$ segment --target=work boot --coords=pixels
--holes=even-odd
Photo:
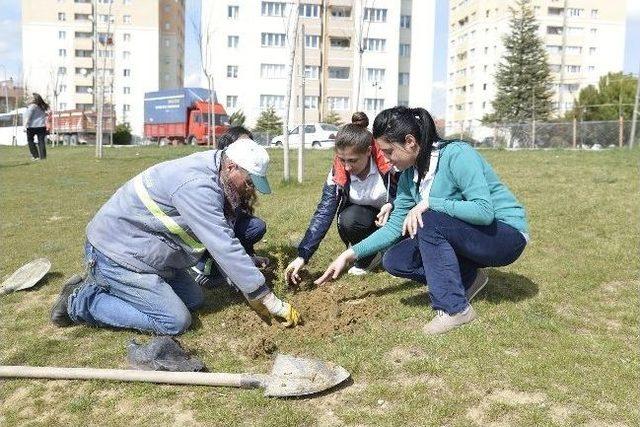
[[[486,273],[485,273],[483,269],[478,269],[476,277],[470,287],[465,291],[467,299],[469,302],[485,287],[488,282],[488,277]]]
[[[429,335],[442,334],[472,321],[477,317],[474,309],[469,305],[464,311],[451,315],[441,310],[437,310],[436,315],[423,329],[424,333]]]
[[[75,274],[65,283],[56,301],[52,307],[50,315],[51,321],[53,324],[59,327],[63,327],[70,326],[73,322],[68,314],[68,301],[69,297],[75,290],[83,285],[84,279],[81,275]]]

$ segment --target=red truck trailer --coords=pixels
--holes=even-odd
[[[214,126],[216,138],[228,130],[229,124],[229,118],[223,106],[214,99],[213,106],[209,101],[209,90],[200,88],[180,88],[174,89],[145,93],[144,106],[144,137],[154,142],[166,143],[207,144],[208,135],[211,135],[209,127],[209,116],[213,110],[215,114],[215,122]]]

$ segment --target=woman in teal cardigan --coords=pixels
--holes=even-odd
[[[528,227],[524,209],[482,156],[469,145],[461,141],[446,141],[438,136],[433,119],[427,111],[421,108],[409,108],[398,106],[381,112],[374,121],[373,135],[382,152],[395,167],[402,171],[392,212],[386,225],[361,242],[346,250],[332,262],[316,284],[335,279],[351,262],[388,248],[383,259],[383,266],[390,274],[427,284],[432,305],[437,314],[423,329],[428,334],[443,333],[474,320],[477,316],[469,301],[487,284],[486,276],[479,268],[490,266],[503,266],[513,263],[523,251],[528,240]]]

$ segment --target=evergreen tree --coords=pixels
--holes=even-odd
[[[236,112],[232,113],[229,120],[230,122],[230,126],[243,126],[245,122],[246,118],[242,110],[237,110]]]
[[[258,118],[255,126],[254,131],[258,132],[275,133],[282,133],[283,127],[282,119],[277,115],[273,107],[269,107],[263,111]]]
[[[324,123],[336,125],[334,126],[341,126],[343,123],[339,114],[332,110],[325,116]]]
[[[498,66],[495,78],[497,91],[496,96],[492,103],[494,112],[484,117],[483,122],[521,122],[530,120],[535,116],[536,121],[548,119],[552,111],[551,104],[552,91],[551,77],[545,49],[542,41],[536,33],[538,28],[529,0],[518,0],[516,8],[511,8],[510,33],[503,39],[506,52]]]

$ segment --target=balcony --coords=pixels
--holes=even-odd
[[[93,50],[93,40],[90,38],[74,38],[74,49],[79,50]]]
[[[76,67],[93,69],[93,61],[91,57],[77,57],[75,58],[74,59],[74,66]]]

